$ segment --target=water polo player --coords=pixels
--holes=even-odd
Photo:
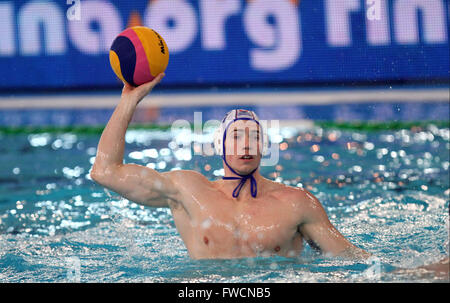
[[[330,256],[341,256],[355,258],[368,258],[370,254],[350,243],[330,222],[320,202],[306,190],[292,187],[269,180],[261,176],[259,169],[262,153],[267,146],[267,138],[254,112],[243,110],[233,110],[226,115],[215,137],[215,147],[218,153],[222,154],[225,175],[222,180],[211,181],[198,172],[189,170],[179,170],[160,173],[148,167],[134,164],[123,164],[125,133],[138,104],[161,80],[164,75],[160,74],[152,81],[135,88],[125,83],[121,99],[104,130],[98,145],[97,155],[90,176],[99,184],[134,202],[151,207],[170,207],[178,231],[188,250],[190,257],[195,259],[208,258],[236,258],[278,255],[290,257],[300,256],[305,240],[314,248]]]

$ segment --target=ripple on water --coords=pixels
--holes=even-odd
[[[261,282],[337,282],[348,281],[361,282],[374,281],[370,271],[373,264],[319,257],[307,245],[303,254],[297,258],[250,258],[239,260],[190,260],[168,209],[143,207],[123,199],[91,182],[89,175],[99,136],[47,135],[6,138],[8,150],[0,159],[2,170],[0,177],[0,280],[8,282],[68,281],[74,266],[79,263],[80,282]],[[273,167],[263,167],[261,171],[265,176],[292,186],[303,187],[319,198],[336,228],[353,243],[378,257],[381,265],[381,281],[434,281],[433,277],[418,277],[406,272],[400,276],[394,272],[396,268],[412,268],[438,261],[448,254],[449,160],[448,129],[430,128],[389,132],[352,132],[318,128],[284,131],[276,138],[283,147],[278,164]],[[164,171],[175,169],[196,169],[212,179],[220,176],[221,164],[220,159],[195,155],[190,158],[179,152],[169,132],[133,131],[127,133],[126,162],[133,162]]]

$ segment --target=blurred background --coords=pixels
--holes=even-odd
[[[276,119],[294,121],[374,121],[382,124],[402,121],[449,120],[449,0],[277,0],[215,0],[211,1],[165,0],[138,0],[122,1],[100,0],[34,1],[2,1],[0,6],[0,127],[7,129],[22,127],[70,127],[75,125],[100,126],[106,123],[118,102],[122,86],[110,67],[108,53],[115,36],[129,26],[144,25],[154,29],[164,37],[170,49],[170,59],[164,80],[152,94],[151,101],[142,102],[132,123],[151,124],[169,124],[177,119],[193,120],[194,111],[202,111],[204,120],[221,118],[226,110],[237,106],[255,110],[262,119]]]

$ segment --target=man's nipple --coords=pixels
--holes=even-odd
[[[209,240],[205,235],[203,238],[203,241],[207,246],[209,242]]]

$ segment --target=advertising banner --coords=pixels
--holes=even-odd
[[[19,88],[48,88],[111,87],[120,84],[109,65],[109,50],[116,35],[129,26],[142,25],[155,29],[168,43],[170,58],[163,84],[174,85],[284,84],[359,82],[379,82],[397,80],[422,80],[449,79],[449,0],[235,0],[157,0],[153,1],[143,0],[115,1],[109,0],[7,1],[0,0],[0,89]]]

